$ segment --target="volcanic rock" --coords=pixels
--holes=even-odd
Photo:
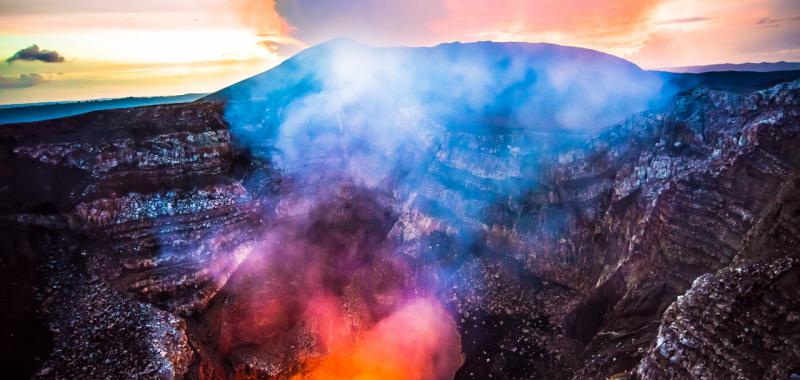
[[[371,184],[331,175],[330,162],[348,162],[347,151],[311,152],[307,160],[275,161],[277,136],[256,140],[246,132],[274,128],[293,99],[318,89],[305,70],[313,51],[267,75],[194,103],[100,111],[68,118],[0,127],[0,193],[3,294],[4,357],[13,377],[74,378],[288,378],[309,373],[330,354],[320,336],[318,305],[342,314],[355,335],[380,324],[412,299],[441,303],[459,334],[463,358],[446,357],[461,364],[456,379],[732,377],[737,378],[785,378],[798,371],[798,236],[800,224],[800,81],[783,82],[768,88],[713,89],[708,86],[680,88],[662,103],[612,124],[580,129],[513,124],[498,111],[489,119],[462,114],[452,123],[406,115],[397,119],[427,130],[411,148],[397,152],[412,165],[389,171],[391,177]],[[269,98],[231,98],[242,90],[257,91],[267,81]],[[617,65],[638,78],[654,78],[631,65],[608,58],[604,64]],[[358,125],[358,110],[340,113],[342,125]],[[514,45],[515,54],[558,51],[552,45],[530,50]],[[443,47],[446,56],[467,57],[461,45]],[[333,301],[312,303],[321,288]],[[244,127],[230,123],[236,115],[246,115]],[[492,124],[487,130],[468,127],[478,122]],[[317,175],[298,176],[298,167]],[[266,80],[284,74],[284,81]]]

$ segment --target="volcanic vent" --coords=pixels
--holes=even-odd
[[[200,373],[212,377],[225,377],[231,364],[236,378],[272,376],[283,377],[294,373],[292,379],[395,379],[452,378],[461,363],[460,340],[454,321],[424,283],[431,280],[428,271],[411,257],[397,254],[388,234],[398,217],[384,198],[357,186],[334,186],[312,200],[304,199],[306,205],[288,205],[294,212],[288,215],[278,215],[270,222],[246,259],[210,304],[208,311],[196,321],[198,336],[206,337],[202,345],[209,359],[200,363]]]
[[[796,290],[800,228],[800,76],[796,71],[765,76],[673,75],[644,71],[629,62],[597,52],[543,44],[447,44],[431,48],[374,49],[342,40],[306,50],[274,69],[193,103],[114,110],[0,128],[0,160],[2,212],[3,304],[15,306],[3,315],[5,367],[18,377],[58,378],[323,379],[452,379],[608,378],[787,377],[798,369],[800,297]]]

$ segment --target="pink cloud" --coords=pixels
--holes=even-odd
[[[433,29],[439,33],[459,36],[505,31],[529,33],[558,32],[568,34],[587,34],[602,35],[624,33],[640,26],[652,9],[658,4],[660,0],[587,1],[583,0],[565,0],[561,1],[539,0],[532,1],[516,0],[500,0],[489,2],[472,0],[468,1],[445,0],[448,12],[447,18],[438,20]]]

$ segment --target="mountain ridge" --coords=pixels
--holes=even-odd
[[[207,95],[199,92],[179,95],[147,97],[133,97],[72,101],[14,104],[0,106],[0,124],[38,121],[71,116],[99,110],[133,107],[151,105],[192,102]]]
[[[763,72],[786,71],[793,71],[800,70],[800,62],[794,62],[781,61],[777,62],[766,62],[726,63],[704,65],[684,66],[658,69],[656,70],[678,73],[695,73],[718,72],[728,71],[747,72]]]
[[[592,49],[541,42],[536,43],[526,42],[501,42],[487,41],[465,42],[451,42],[441,43],[433,46],[417,47],[396,46],[384,47],[377,47],[369,46],[348,38],[340,37],[305,49],[290,57],[271,69],[242,80],[224,88],[211,93],[201,100],[223,100],[237,87],[252,85],[253,81],[260,81],[273,70],[282,71],[287,70],[287,66],[293,66],[299,61],[312,59],[325,60],[332,50],[343,47],[365,50],[418,52],[418,53],[441,51],[445,52],[472,51],[476,53],[487,53],[479,51],[494,48],[499,52],[513,53],[523,55],[526,49],[528,54],[550,51],[564,54],[571,53],[574,57],[580,54],[596,59],[615,61],[619,63],[629,65],[633,68],[640,70],[642,69],[634,63],[613,55]]]

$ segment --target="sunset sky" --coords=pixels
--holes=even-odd
[[[592,48],[626,58],[646,69],[730,62],[800,61],[800,0],[497,0],[487,1],[465,0],[310,0],[288,1],[255,0],[0,0],[0,85],[0,104],[137,96],[169,95],[213,91],[272,67],[302,48],[339,36],[347,36],[371,45],[431,46],[441,42],[481,40],[547,42]]]

